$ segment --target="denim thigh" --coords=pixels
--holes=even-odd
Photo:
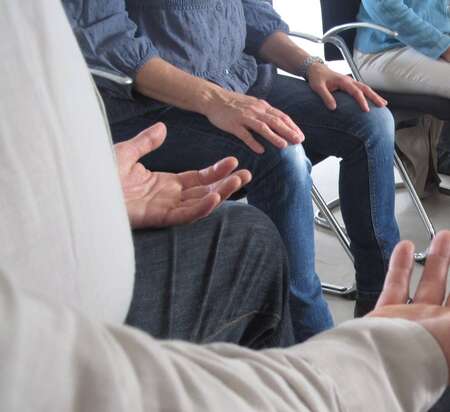
[[[208,217],[192,224],[162,229],[139,230],[133,233],[136,259],[136,277],[133,297],[127,320],[128,324],[140,328],[158,338],[186,340],[199,343],[218,341],[235,343],[254,348],[290,345],[294,343],[291,320],[288,308],[288,271],[284,248],[276,229],[270,220],[255,208],[238,202],[226,202]]]
[[[358,293],[376,296],[382,289],[389,259],[395,245],[399,240],[399,231],[395,216],[395,192],[393,154],[394,156],[394,122],[391,113],[385,108],[377,108],[370,104],[370,112],[363,112],[352,97],[342,92],[335,92],[334,96],[337,102],[337,109],[333,111],[326,108],[321,98],[313,91],[306,82],[290,77],[277,75],[268,99],[269,103],[288,114],[305,133],[304,149],[313,164],[329,156],[340,157],[339,190],[342,214],[351,242],[351,248],[354,255]]]

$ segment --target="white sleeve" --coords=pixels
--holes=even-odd
[[[295,347],[256,352],[232,345],[220,344],[201,346],[176,341],[158,341],[132,328],[107,326],[94,322],[61,306],[53,306],[17,289],[4,277],[0,276],[0,411],[66,411],[124,412],[157,411],[222,411],[227,412],[296,411],[425,411],[436,401],[446,386],[447,371],[444,357],[433,337],[420,327],[407,321],[372,319],[353,321]]]

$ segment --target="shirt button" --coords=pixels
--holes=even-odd
[[[223,9],[221,4],[219,1],[216,6],[216,10],[218,11],[222,11],[222,9]]]
[[[228,75],[229,75],[230,71],[227,69],[225,69],[225,74]]]

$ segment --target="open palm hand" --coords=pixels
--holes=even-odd
[[[226,158],[209,167],[199,171],[190,171],[176,174],[172,173],[153,172],[147,169],[138,159],[155,150],[164,142],[166,134],[165,126],[160,123],[145,130],[133,139],[115,145],[120,178],[128,213],[132,227],[136,228],[153,227],[162,227],[190,223],[208,215],[222,202],[250,181],[252,175],[246,170],[235,171],[238,165],[237,159],[230,157]]]
[[[450,296],[446,293],[448,273],[450,265],[450,231],[441,231],[436,235],[431,244],[423,273],[413,299],[409,300],[411,277],[414,261],[413,257],[414,251],[414,245],[408,241],[399,242],[392,255],[383,291],[374,311],[368,314],[369,317],[376,317],[399,318],[416,322],[423,326],[438,342],[447,361],[450,380]],[[405,304],[409,302],[414,304]]]

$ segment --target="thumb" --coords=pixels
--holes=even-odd
[[[157,149],[162,145],[166,137],[167,133],[166,126],[162,123],[156,123],[156,124],[142,131],[138,135],[124,143],[129,146],[128,152],[130,157],[127,159],[133,163],[137,162],[140,158]]]

